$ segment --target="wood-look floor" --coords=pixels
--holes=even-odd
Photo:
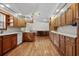
[[[52,44],[48,37],[36,37],[36,41],[34,42],[25,42],[16,48],[5,54],[5,56],[59,56],[59,54],[56,50],[54,46]]]

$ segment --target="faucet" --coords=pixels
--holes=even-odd
[[[3,30],[0,30],[0,34],[4,33],[3,32]]]

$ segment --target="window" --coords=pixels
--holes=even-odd
[[[5,29],[6,29],[6,15],[2,13],[0,13],[0,30]]]

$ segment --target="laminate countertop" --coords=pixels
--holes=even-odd
[[[58,32],[56,31],[51,31],[51,33],[55,33],[60,35],[67,36],[73,38],[77,38],[77,35],[70,34]]]
[[[9,35],[14,34],[18,34],[20,32],[14,32],[10,33],[4,33],[0,34],[0,36]]]

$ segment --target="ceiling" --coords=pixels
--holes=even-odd
[[[56,10],[61,8],[65,3],[5,3],[10,5],[10,9],[17,13],[21,13],[23,15],[32,15],[34,13],[39,13],[39,17],[37,18],[42,19],[46,19],[51,18],[49,17],[56,14]]]

